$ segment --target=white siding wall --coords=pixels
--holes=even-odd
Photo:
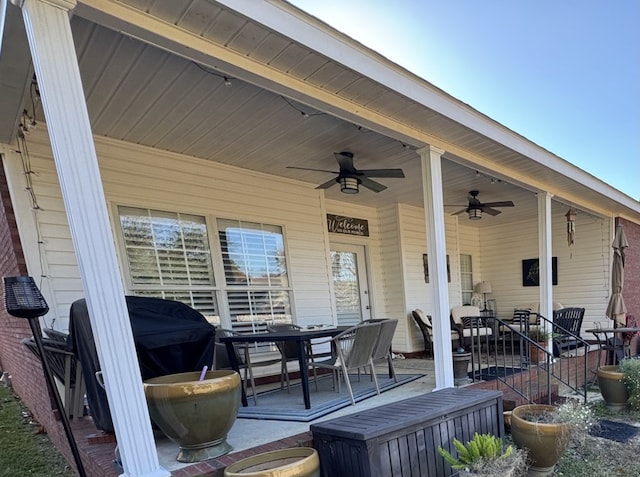
[[[330,276],[326,250],[326,223],[322,213],[322,193],[305,184],[179,155],[161,152],[125,143],[96,138],[96,145],[105,192],[112,214],[114,204],[120,204],[207,215],[210,219],[220,217],[260,222],[284,226],[291,283],[294,288],[292,304],[298,323],[305,324],[334,322],[329,282]],[[44,125],[27,137],[33,172],[33,188],[42,209],[36,215],[43,242],[41,258],[30,257],[29,272],[39,274],[38,261],[45,261],[48,275],[47,283],[51,288],[49,321],[55,317],[57,329],[66,329],[70,304],[83,296],[83,292],[57,177]],[[24,178],[14,175],[11,182],[24,185]],[[37,236],[28,236],[22,240],[37,241]],[[23,216],[19,219],[28,222],[31,218]],[[27,198],[18,196],[18,200],[25,202]]]
[[[430,284],[425,283],[423,264],[423,255],[427,250],[424,209],[405,205],[399,206],[402,227],[401,246],[402,250],[403,278],[405,289],[405,303],[404,316],[407,323],[408,331],[407,353],[424,350],[421,334],[410,315],[413,309],[420,308],[428,315],[432,315],[432,296]],[[449,285],[449,293],[450,305],[454,306],[460,302],[459,267],[459,256],[457,236],[457,218],[448,216],[445,218],[446,246],[450,261],[451,281]],[[450,318],[446,316],[441,318],[446,320]]]
[[[582,330],[593,327],[593,323],[597,321],[604,323],[608,321],[605,315],[610,286],[609,263],[612,238],[610,234],[610,220],[600,218],[578,211],[576,222],[576,243],[569,248],[566,237],[566,219],[564,215],[568,208],[554,202],[552,208],[553,254],[558,260],[558,285],[553,287],[553,300],[565,306],[574,306],[586,308]],[[508,225],[483,228],[480,234],[483,279],[492,282],[493,292],[490,297],[497,299],[498,315],[507,316],[513,312],[514,307],[523,304],[539,302],[539,287],[522,287],[522,259],[538,258],[537,223],[531,219]]]

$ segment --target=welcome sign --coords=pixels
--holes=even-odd
[[[368,220],[330,214],[327,215],[328,232],[335,233],[369,237]]]

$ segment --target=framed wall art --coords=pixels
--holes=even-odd
[[[535,286],[539,286],[539,261],[538,257],[533,259],[526,259],[522,260],[522,287]],[[557,257],[552,257],[552,285],[558,285],[557,262]]]

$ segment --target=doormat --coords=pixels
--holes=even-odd
[[[640,428],[624,423],[615,421],[605,420],[601,420],[598,425],[594,426],[590,431],[590,435],[607,439],[622,443],[627,442],[636,436],[640,432]]]
[[[483,369],[470,372],[468,374],[471,379],[488,381],[495,380],[499,378],[504,378],[523,371],[523,369],[518,367],[492,366]]]
[[[342,381],[339,394],[333,388],[333,380],[331,375],[325,375],[317,378],[318,391],[311,375],[309,382],[311,409],[305,409],[300,384],[291,385],[289,390],[279,388],[258,394],[257,406],[254,402],[252,396],[248,395],[248,406],[239,408],[238,418],[283,420],[290,421],[308,422],[343,408],[352,405],[346,384]],[[358,402],[377,395],[374,385],[369,375],[363,373],[359,379],[357,375],[350,375],[350,380],[352,387],[355,401]],[[425,375],[422,374],[396,374],[397,383],[386,374],[376,374],[381,393],[413,381]]]

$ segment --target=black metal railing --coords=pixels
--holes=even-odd
[[[468,336],[462,340],[465,347],[471,354],[471,368],[470,377],[472,381],[495,380],[498,390],[501,383],[523,399],[529,402],[551,402],[557,385],[562,393],[572,391],[586,400],[589,343],[571,331],[538,314],[528,314],[517,321],[507,321],[493,317],[482,318],[482,320],[471,320],[466,324]],[[541,343],[531,338],[533,329],[544,329],[551,332],[551,351],[547,342]]]

